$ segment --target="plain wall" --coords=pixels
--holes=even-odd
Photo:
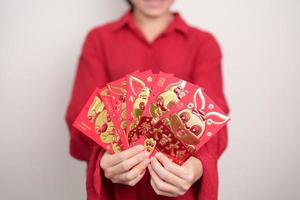
[[[300,71],[300,0],[229,0],[225,1],[209,0],[177,0],[174,9],[179,10],[188,23],[209,31],[215,35],[221,45],[224,57],[223,64],[225,91],[231,110],[232,120],[229,127],[229,146],[219,162],[220,182],[220,200],[249,200],[258,199],[265,200],[300,199],[299,181],[300,157],[299,133]],[[119,17],[127,8],[123,1],[117,0],[49,0],[0,0],[0,134],[0,198],[6,200],[15,199],[85,199],[85,175],[86,165],[70,157],[68,153],[69,136],[64,120],[65,111],[69,99],[82,42],[87,32],[93,27]]]

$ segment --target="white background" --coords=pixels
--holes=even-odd
[[[210,0],[177,0],[174,9],[179,10],[184,18],[191,24],[212,32],[221,44],[224,56],[223,64],[224,70],[225,91],[230,105],[232,120],[229,133],[229,147],[219,162],[220,174],[220,200],[249,200],[258,199],[265,200],[300,199],[299,181],[300,157],[299,132],[300,74],[300,0],[228,0],[224,1]],[[0,141],[0,198],[5,200],[16,199],[85,199],[85,164],[72,159],[68,154],[68,134],[64,119],[65,110],[68,102],[82,42],[86,34],[92,27],[118,18],[127,8],[125,2],[118,0],[21,0],[0,0]]]

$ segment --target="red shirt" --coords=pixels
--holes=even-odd
[[[229,111],[223,94],[222,85],[221,62],[222,56],[220,48],[216,40],[213,35],[205,31],[187,25],[178,13],[174,13],[174,18],[165,31],[161,34],[152,42],[148,43],[141,31],[137,28],[132,12],[128,11],[118,20],[95,28],[89,32],[83,45],[74,86],[71,100],[66,115],[66,120],[70,130],[71,139],[70,144],[70,154],[77,159],[86,161],[88,164],[86,184],[88,199],[92,200],[101,199],[120,199],[124,200],[128,199],[132,200],[139,199],[166,199],[166,197],[156,195],[150,184],[150,177],[148,171],[141,181],[134,187],[118,184],[114,184],[109,180],[104,177],[103,172],[99,165],[104,150],[73,128],[71,125],[74,120],[92,92],[97,87],[103,87],[106,83],[120,78],[126,74],[138,69],[143,70],[151,69],[155,72],[163,71],[169,73],[205,88],[209,96],[227,113]],[[218,178],[217,161],[227,145],[227,129],[225,127],[205,145],[200,149],[196,156],[201,160],[204,168],[203,175],[184,195],[176,199],[190,199],[212,200],[217,199],[218,183]]]

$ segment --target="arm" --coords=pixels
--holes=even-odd
[[[151,176],[151,184],[156,193],[160,195],[176,197],[184,194],[193,184],[197,184],[196,188],[197,190],[198,198],[202,200],[217,200],[218,184],[218,178],[217,161],[220,156],[226,147],[227,143],[227,129],[225,127],[198,151],[195,156],[190,158],[181,166],[175,164],[162,154],[158,154],[156,157],[151,159],[151,165],[148,166]],[[217,42],[213,36],[207,33],[205,40],[199,45],[198,54],[195,63],[195,68],[191,75],[191,79],[193,83],[205,88],[206,93],[228,114],[229,110],[225,99],[223,93],[221,66],[221,60],[222,56],[220,48]]]
[[[207,34],[205,42],[201,46],[199,50],[199,54],[196,61],[195,70],[192,77],[192,82],[204,88],[206,93],[210,96],[223,111],[227,114],[229,113],[229,109],[225,98],[223,92],[222,65],[222,53],[219,45],[215,38],[211,34]],[[218,173],[217,162],[219,158],[225,149],[227,145],[227,128],[226,126],[220,130],[218,134],[217,134],[198,151],[195,156],[202,162],[203,170],[202,180],[197,183],[201,185],[200,186],[198,197],[199,199],[210,200],[217,199],[218,189]]]
[[[108,74],[105,67],[104,54],[99,33],[97,33],[97,29],[93,29],[87,36],[83,46],[72,94],[72,97],[68,107],[65,119],[69,127],[71,139],[70,144],[70,152],[72,156],[80,160],[83,160],[88,162],[86,185],[88,197],[93,198],[105,198],[106,192],[111,190],[110,186],[104,178],[110,179],[112,182],[125,184],[134,186],[143,176],[145,172],[145,169],[150,161],[144,151],[144,148],[134,147],[117,154],[110,155],[105,152],[105,150],[97,145],[92,145],[93,142],[71,126],[72,124],[89,97],[96,87],[103,87],[108,81]]]
[[[95,30],[90,31],[86,38],[82,48],[82,52],[80,56],[79,63],[77,70],[76,76],[71,99],[66,113],[65,119],[67,123],[70,133],[71,140],[70,141],[70,154],[75,158],[82,160],[88,161],[89,157],[91,153],[91,141],[86,137],[74,128],[73,129],[72,124],[75,119],[84,105],[95,88],[104,86],[108,80],[108,75],[105,66],[104,59],[104,55],[102,46],[97,29],[93,29]]]

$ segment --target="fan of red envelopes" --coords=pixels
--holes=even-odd
[[[192,155],[226,124],[230,119],[206,94],[203,89],[198,86],[177,78],[171,74],[161,72],[157,74],[148,71],[142,72],[136,71],[118,80],[107,84],[105,88],[95,90],[73,124],[78,130],[90,138],[110,153],[116,153],[138,144],[144,145],[145,149],[153,154],[157,151],[161,152],[168,156],[174,163],[181,164]]]

